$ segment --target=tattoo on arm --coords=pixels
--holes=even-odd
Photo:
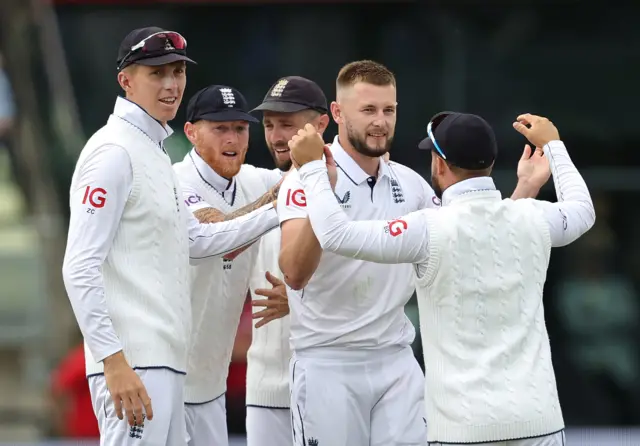
[[[279,184],[278,184],[257,200],[239,209],[228,214],[225,214],[218,210],[210,207],[201,209],[194,212],[194,215],[200,223],[213,223],[231,220],[249,213],[259,208],[272,202],[277,199]]]

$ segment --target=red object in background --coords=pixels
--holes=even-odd
[[[252,308],[249,294],[244,306],[236,335],[234,350],[235,361],[233,358],[230,364],[227,382],[227,399],[245,399],[246,387],[246,374],[247,368],[246,357],[246,353],[251,343],[252,329],[253,320],[252,319]],[[242,358],[239,361],[238,357]]]
[[[85,372],[85,365],[84,346],[81,344],[69,353],[54,372],[52,379],[52,392],[56,399],[62,399],[68,401],[67,412],[61,415],[64,420],[64,430],[63,435],[69,438],[99,438],[99,429],[92,405],[89,388]]]

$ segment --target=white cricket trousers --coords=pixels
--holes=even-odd
[[[228,433],[226,417],[226,399],[224,394],[219,397],[209,402],[200,404],[185,404],[186,425],[187,433],[187,442],[188,446],[228,446]]]
[[[186,446],[186,433],[183,396],[185,375],[163,368],[136,370],[142,381],[151,400],[153,412],[153,419],[144,421],[143,426],[133,427],[128,424],[126,417],[122,420],[118,419],[115,410],[114,405],[103,375],[90,376],[88,380],[93,406],[98,422],[100,433],[100,446]]]
[[[247,436],[247,446],[288,446],[292,445],[291,412],[288,408],[273,408],[253,406],[247,406],[246,426]]]
[[[294,446],[307,446],[312,444],[338,446],[425,446],[427,442],[427,429],[424,414],[424,400],[425,379],[410,347],[389,347],[373,351],[345,350],[321,348],[294,353],[290,363],[291,405]]]
[[[495,442],[472,443],[456,444],[448,443],[430,442],[428,446],[565,446],[565,436],[564,431],[554,433],[554,434],[531,438],[510,440]]]

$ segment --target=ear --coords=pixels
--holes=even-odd
[[[117,78],[119,84],[122,89],[127,93],[129,93],[131,89],[131,80],[129,74],[126,70],[123,70],[118,73]]]
[[[341,108],[339,104],[335,101],[333,101],[330,106],[330,108],[332,115],[333,119],[336,123],[337,124],[341,124],[343,123],[342,118]]]
[[[193,123],[189,122],[185,122],[184,127],[184,133],[187,138],[191,143],[194,146],[196,146],[197,138],[197,129],[195,125]]]
[[[323,133],[326,129],[329,123],[329,116],[326,114],[324,114],[319,117],[317,124],[317,131],[322,135]]]
[[[433,151],[432,152],[432,163],[434,166],[434,172],[440,176],[444,174],[447,167],[446,162],[439,156]]]

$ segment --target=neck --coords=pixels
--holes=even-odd
[[[372,157],[362,154],[355,149],[349,141],[347,137],[343,137],[339,135],[338,140],[341,146],[351,157],[362,170],[369,175],[377,178],[378,174],[380,161],[379,157]]]
[[[162,121],[153,116],[148,110],[131,97],[128,94],[124,97],[129,101],[136,105],[151,117],[158,122],[164,127],[168,126],[168,121]]]

